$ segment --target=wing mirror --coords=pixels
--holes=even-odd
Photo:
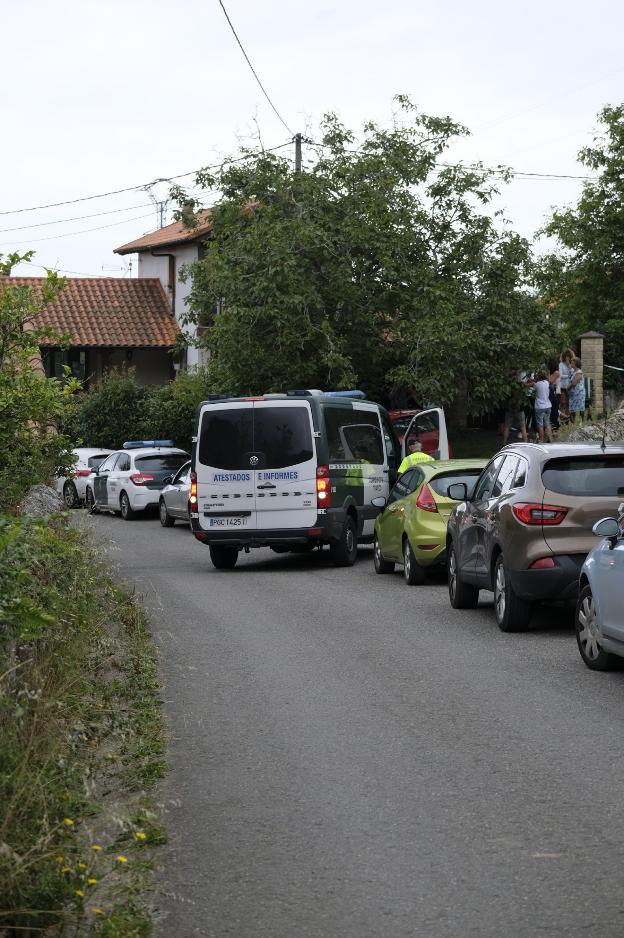
[[[465,482],[452,483],[447,489],[447,496],[452,499],[460,502],[468,500],[468,488]]]
[[[605,517],[597,522],[593,527],[592,531],[595,536],[605,538],[610,541],[610,547],[612,550],[620,534],[620,528],[617,520],[610,517]]]
[[[387,502],[386,498],[383,496],[375,496],[371,501],[371,503],[374,507],[382,509],[386,506]]]

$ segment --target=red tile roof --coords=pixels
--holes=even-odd
[[[36,321],[39,326],[51,326],[60,333],[71,335],[71,345],[89,347],[171,347],[180,335],[180,329],[171,311],[171,304],[159,279],[145,278],[126,279],[114,278],[69,278],[66,287],[54,301],[46,306]],[[1,277],[0,283],[37,288],[43,283],[43,278]]]
[[[123,255],[149,250],[156,247],[160,248],[181,243],[193,241],[209,233],[212,229],[212,223],[210,219],[210,209],[200,211],[196,215],[197,223],[195,227],[190,228],[180,221],[156,230],[115,249],[115,253]]]

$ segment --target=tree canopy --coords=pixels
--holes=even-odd
[[[284,155],[243,153],[240,162],[225,164],[219,174],[200,173],[197,183],[222,194],[212,211],[213,233],[203,257],[189,268],[193,283],[190,318],[204,327],[201,341],[210,348],[212,389],[230,393],[255,393],[295,387],[361,387],[370,395],[386,401],[400,388],[408,389],[417,402],[435,401],[448,406],[460,393],[470,413],[478,413],[505,398],[517,370],[541,361],[549,349],[548,326],[526,289],[531,270],[530,247],[492,209],[496,178],[480,164],[468,166],[441,161],[451,142],[468,131],[449,118],[422,115],[408,99],[400,97],[391,127],[367,123],[359,140],[331,114],[322,121],[312,167],[298,174]],[[505,179],[506,171],[499,167],[495,176]]]

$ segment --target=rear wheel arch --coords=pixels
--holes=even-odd
[[[489,569],[490,581],[491,585],[494,585],[495,574],[496,564],[499,556],[503,553],[500,544],[496,543],[493,548],[490,559]]]

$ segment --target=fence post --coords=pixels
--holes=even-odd
[[[592,379],[593,391],[591,403],[595,414],[602,414],[604,410],[604,388],[603,384],[604,364],[604,335],[595,331],[590,331],[580,336],[581,358],[584,375]]]

